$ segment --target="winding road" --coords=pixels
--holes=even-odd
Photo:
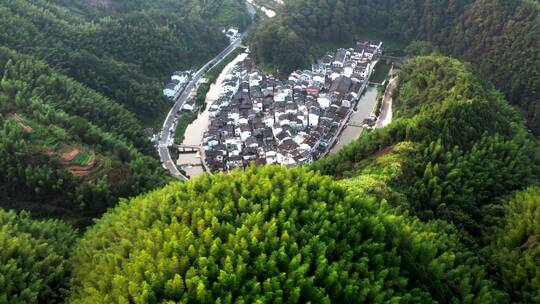
[[[188,178],[180,172],[170,154],[169,147],[173,145],[175,128],[179,115],[177,115],[181,110],[191,94],[196,88],[199,81],[211,67],[218,64],[226,57],[241,45],[244,35],[242,35],[234,41],[216,56],[197,71],[179,96],[175,99],[175,103],[169,112],[166,117],[159,137],[158,146],[157,146],[160,159],[164,168],[168,170],[175,178],[182,180],[187,180]]]

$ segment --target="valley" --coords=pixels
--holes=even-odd
[[[540,303],[540,146],[538,140],[540,116],[540,5],[538,0],[205,0],[1,0],[0,5],[0,174],[0,303],[522,303]]]

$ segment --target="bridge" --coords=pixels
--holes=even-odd
[[[363,127],[363,123],[362,121],[354,120],[348,120],[350,121],[346,124],[349,126],[354,127],[358,127],[362,128]]]
[[[393,62],[397,62],[401,63],[407,59],[406,57],[400,57],[385,55],[381,55],[379,58],[383,60],[385,60]]]
[[[186,145],[180,144],[182,145],[174,144],[171,146],[179,150],[179,152],[184,153],[189,153],[198,152],[201,150],[201,146],[193,145]]]

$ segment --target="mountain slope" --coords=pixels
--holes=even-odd
[[[74,253],[73,302],[82,303],[134,300],[141,301],[230,302],[234,301],[257,302],[287,301],[294,302],[413,302],[506,303],[533,299],[538,258],[533,251],[523,252],[501,235],[509,251],[496,255],[489,249],[497,244],[493,232],[502,221],[519,233],[513,209],[505,213],[505,201],[513,192],[540,183],[540,147],[525,130],[518,114],[497,91],[483,84],[467,66],[454,59],[440,56],[416,57],[400,71],[395,101],[396,121],[385,128],[368,133],[342,150],[313,164],[312,171],[307,168],[251,167],[244,172],[201,177],[186,183],[178,183],[122,204],[108,213],[85,234]],[[519,281],[507,275],[513,268],[508,263],[511,256],[519,260]],[[533,193],[526,216],[533,220],[537,195]],[[318,172],[335,176],[337,181],[320,176]],[[534,239],[534,230],[522,234]],[[524,289],[513,290],[517,281]]]
[[[206,303],[239,301],[252,303],[259,302],[325,303],[380,302],[496,302],[505,296],[495,289],[476,259],[459,244],[453,230],[443,224],[424,224],[391,213],[371,197],[347,193],[346,189],[331,180],[300,168],[286,169],[275,166],[248,169],[244,172],[201,177],[183,184],[175,184],[124,204],[109,213],[87,232],[74,253],[73,303],[120,302],[130,299],[140,303],[171,301]]]
[[[208,22],[204,17],[213,17],[233,5],[239,8],[237,15],[249,19],[244,7],[238,6],[239,0],[225,0],[202,3],[186,1],[189,5],[184,9],[175,11],[165,5],[159,6],[147,11],[142,8],[120,14],[106,12],[98,13],[89,8],[89,12],[83,9],[87,1],[74,1],[65,6],[41,0],[36,1],[11,0],[0,3],[0,25],[4,30],[0,35],[0,46],[4,46],[44,61],[50,65],[61,70],[67,75],[110,98],[119,102],[146,124],[153,122],[165,112],[167,103],[161,92],[164,84],[173,71],[197,66],[219,52],[227,43],[227,39],[219,30],[219,26],[232,25],[236,20],[234,16],[221,22]],[[73,7],[78,7],[84,13],[74,13]]]
[[[261,23],[252,40],[252,48],[258,60],[266,64],[275,64],[282,70],[288,71],[308,62],[309,56],[299,57],[288,49],[275,47],[286,40],[302,53],[321,43],[343,43],[363,36],[374,37],[396,43],[405,44],[418,40],[428,41],[437,47],[444,53],[458,57],[471,62],[478,72],[497,86],[513,104],[520,106],[530,127],[536,134],[540,134],[540,58],[537,53],[540,48],[540,6],[532,1],[512,0],[508,1],[496,0],[428,0],[406,1],[387,0],[381,1],[339,0],[318,1],[310,0],[288,0],[275,18]]]
[[[66,258],[69,254],[76,238],[76,231],[59,221],[48,220],[44,221],[33,220],[25,213],[17,215],[13,212],[6,212],[0,209],[0,244],[2,249],[0,256],[1,263],[0,268],[0,303],[46,303],[61,302],[66,292],[69,274],[69,264]]]
[[[400,78],[393,104],[395,121],[387,127],[370,133],[338,152],[315,163],[313,168],[323,173],[342,177],[353,176],[371,166],[374,156],[401,152],[391,152],[401,142],[414,142],[410,156],[401,158],[401,166],[407,169],[389,181],[393,188],[407,197],[407,203],[401,206],[425,220],[436,218],[450,221],[465,232],[463,237],[469,241],[480,238],[484,226],[482,222],[498,204],[497,200],[508,193],[538,183],[540,175],[540,147],[525,131],[520,121],[518,113],[507,104],[499,93],[484,86],[467,67],[455,60],[444,57],[431,56],[417,58],[408,63],[399,73]]]
[[[0,47],[0,130],[2,141],[0,148],[1,193],[3,198],[0,203],[2,207],[30,210],[37,215],[62,217],[80,225],[89,223],[89,218],[100,215],[103,211],[115,204],[119,197],[129,197],[164,184],[169,179],[158,161],[141,153],[135,147],[149,151],[151,147],[141,131],[142,128],[132,114],[116,103],[56,72],[43,63]]]

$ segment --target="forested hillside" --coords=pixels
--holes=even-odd
[[[162,185],[169,179],[157,160],[138,152],[152,149],[135,117],[123,107],[65,76],[59,74],[43,63],[0,47],[0,173],[0,192],[2,197],[0,207],[32,211],[35,215],[61,217],[78,225],[88,224],[91,218],[97,216],[116,203],[119,197],[129,197]]]
[[[69,263],[67,260],[77,236],[74,230],[61,222],[52,220],[42,221],[32,220],[26,212],[17,215],[13,212],[6,212],[0,209],[0,263],[0,303],[61,303],[68,292],[70,269]]]
[[[90,227],[72,249],[73,232],[58,222],[34,222],[26,215],[4,214],[7,224],[2,226],[0,241],[8,243],[10,249],[1,253],[9,262],[0,272],[14,282],[0,296],[6,302],[65,299],[68,303],[151,303],[160,302],[213,303],[217,302],[366,303],[398,302],[419,303],[534,303],[540,300],[538,243],[540,147],[524,127],[519,115],[496,90],[486,85],[465,65],[454,59],[440,56],[416,57],[402,68],[394,98],[395,119],[389,126],[365,134],[336,154],[318,161],[310,167],[287,168],[276,166],[254,167],[228,174],[206,175],[187,182],[178,182],[130,200],[124,200]],[[32,135],[35,130],[79,141],[83,148],[86,137],[72,133],[72,120],[68,110],[43,111],[53,106],[36,79],[55,76],[24,78],[25,66],[29,65],[34,76],[44,67],[38,63],[15,65],[7,61],[2,84],[3,94],[14,97],[23,107],[15,108],[3,103],[4,132],[18,135],[18,141],[5,136],[2,160],[22,156],[31,161],[27,146],[36,142]],[[52,159],[65,142],[53,141],[41,157]],[[94,146],[103,149],[95,153],[112,156],[104,139]],[[110,140],[118,135],[112,130],[103,135]],[[16,167],[5,172],[22,172]]]
[[[452,228],[443,223],[426,224],[394,214],[373,197],[356,195],[332,180],[301,168],[289,169],[275,167],[249,168],[246,172],[237,171],[229,175],[206,176],[184,184],[175,184],[120,206],[99,221],[78,245],[73,257],[74,269],[72,303],[124,302],[130,299],[137,303],[177,301],[188,303],[307,303],[359,303],[402,302],[425,303],[429,302],[486,303],[504,301],[505,295],[496,289],[477,259],[464,249],[457,239]]]
[[[159,125],[170,105],[161,93],[173,70],[195,67],[212,57],[228,44],[228,40],[220,31],[220,27],[234,25],[245,27],[249,21],[244,2],[239,0],[193,1],[104,1],[99,3],[85,0],[45,1],[8,0],[0,2],[0,79],[0,130],[2,143],[0,149],[0,207],[18,210],[29,210],[36,216],[60,217],[79,227],[90,224],[92,219],[117,203],[119,198],[128,198],[164,185],[170,178],[156,159],[154,149],[143,131],[145,127]]]
[[[323,173],[341,177],[356,176],[364,170],[372,171],[373,157],[389,153],[399,159],[400,172],[388,180],[389,187],[405,196],[407,202],[396,204],[424,220],[443,219],[454,223],[462,232],[462,238],[471,244],[481,242],[482,232],[491,216],[496,216],[500,199],[509,192],[538,184],[540,176],[540,145],[525,132],[520,117],[495,90],[486,88],[461,62],[444,57],[419,57],[406,65],[399,73],[399,82],[393,105],[395,120],[390,126],[372,132],[336,153],[315,163],[313,167]],[[410,151],[399,148],[401,143],[408,143]]]
[[[174,182],[164,171],[143,131],[168,105],[161,95],[162,84],[172,70],[200,64],[228,43],[218,28],[234,24],[244,28],[249,20],[242,0],[5,0],[0,3],[0,255],[0,303],[444,303],[540,303],[540,144],[527,129],[521,112],[506,100],[521,106],[530,126],[540,131],[539,83],[540,75],[539,1],[501,0],[288,0],[276,17],[262,22],[252,35],[252,49],[260,63],[275,64],[282,72],[307,62],[310,52],[326,43],[338,44],[368,33],[405,45],[413,42],[406,51],[420,55],[401,66],[392,103],[392,123],[383,128],[364,132],[356,141],[308,166],[250,166],[244,171],[206,175],[184,182]],[[434,54],[439,52],[457,56],[462,60]]]
[[[540,230],[540,188],[534,187],[518,193],[508,201],[505,207],[506,214],[502,225],[496,228],[491,244],[487,249],[487,254],[498,280],[503,283],[503,287],[511,292],[512,300],[516,302],[527,303],[540,303],[540,273],[538,269],[540,252],[539,240]]]
[[[522,204],[521,200],[528,200],[523,207],[510,206],[505,212],[507,196],[515,191],[540,184],[540,146],[525,130],[519,116],[498,92],[485,86],[467,67],[455,60],[444,57],[416,57],[399,72],[399,82],[393,103],[395,120],[388,127],[370,132],[338,152],[315,163],[312,169],[344,179],[343,183],[352,189],[384,199],[399,212],[416,216],[426,223],[441,220],[454,224],[459,232],[459,237],[467,247],[479,252],[483,248],[488,251],[483,259],[493,261],[491,270],[498,278],[497,284],[509,294],[513,301],[528,303],[538,301],[538,274],[539,256],[533,254],[538,248],[534,230],[537,225],[536,209],[540,206],[540,197],[536,191],[525,192],[527,196],[517,196],[513,205]],[[497,241],[508,250],[502,252],[493,246]],[[502,222],[508,222],[507,229],[499,231]],[[511,256],[520,263],[515,265],[510,262]],[[501,239],[493,240],[498,232]]]
[[[521,107],[530,127],[536,134],[540,134],[540,59],[539,55],[540,43],[540,5],[534,1],[512,0],[441,0],[433,1],[421,0],[405,1],[391,0],[375,1],[353,0],[288,0],[279,12],[278,17],[261,23],[252,40],[252,46],[259,61],[276,65],[282,70],[290,70],[307,62],[309,56],[303,56],[311,47],[320,43],[349,41],[359,37],[374,37],[404,44],[417,40],[429,41],[443,52],[471,62],[480,74],[484,76],[501,89],[512,103]]]
[[[79,303],[135,301],[143,303],[169,301],[200,303],[228,302],[359,303],[403,302],[420,303],[530,303],[539,301],[538,211],[540,207],[538,191],[540,172],[540,147],[526,131],[519,115],[498,92],[486,85],[465,65],[456,60],[439,56],[415,58],[400,71],[394,106],[396,119],[389,127],[368,133],[336,154],[316,162],[311,168],[258,167],[215,176],[204,176],[186,183],[175,184],[122,204],[107,214],[83,236],[72,256],[74,267],[71,302]],[[333,175],[337,181],[324,177],[320,173]]]
[[[219,52],[227,43],[227,39],[219,30],[219,26],[236,25],[245,26],[249,20],[245,6],[241,0],[226,0],[202,2],[196,1],[121,1],[126,7],[116,7],[115,1],[110,2],[111,7],[94,8],[90,5],[92,1],[79,0],[54,2],[42,0],[35,1],[10,0],[0,3],[0,26],[4,29],[0,35],[0,45],[42,60],[71,77],[123,105],[145,123],[153,122],[165,111],[167,104],[161,93],[164,84],[173,70],[195,67]]]

